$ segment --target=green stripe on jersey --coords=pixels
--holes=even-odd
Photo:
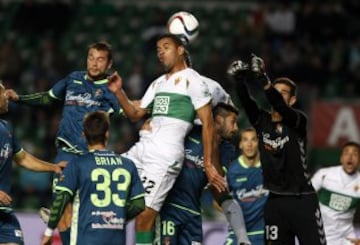
[[[360,198],[354,197],[340,193],[338,193],[328,190],[324,188],[321,188],[318,192],[318,196],[320,203],[321,203],[326,206],[337,211],[340,211],[345,212],[352,209],[356,208],[360,203]]]
[[[157,93],[155,97],[153,107],[152,116],[165,116],[180,119],[192,123],[195,117],[195,109],[193,105],[189,96],[183,94],[171,93]]]

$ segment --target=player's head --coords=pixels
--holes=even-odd
[[[283,97],[285,102],[287,103],[287,105],[291,106],[296,102],[296,98],[297,88],[296,83],[290,79],[286,77],[279,77],[273,81],[273,86],[274,86],[276,90],[278,90]]]
[[[345,172],[350,175],[356,173],[359,168],[360,162],[360,144],[352,141],[349,141],[342,146],[341,151],[340,162]]]
[[[186,67],[185,55],[186,51],[185,47],[181,40],[175,35],[167,33],[160,36],[157,40],[157,56],[161,64],[162,64],[166,73],[171,72]]]
[[[107,72],[111,67],[113,62],[112,59],[112,49],[110,44],[106,42],[98,42],[90,45],[89,45],[88,49],[87,60],[87,73],[90,79],[94,80],[98,80],[103,79],[107,76]]]
[[[5,87],[0,81],[0,114],[4,114],[4,113],[8,112],[8,99],[5,93]]]
[[[109,136],[109,132],[110,124],[109,116],[106,112],[100,111],[97,111],[89,113],[84,117],[83,127],[84,129],[84,134],[87,141],[90,146],[99,144],[102,145],[106,145],[107,140]]]
[[[257,134],[254,128],[250,127],[248,128],[242,129],[240,133],[239,148],[242,153],[242,155],[249,159],[253,159],[257,157],[259,151],[258,150],[258,139]]]
[[[217,133],[218,134],[224,139],[228,140],[230,139],[237,133],[238,129],[237,122],[237,118],[239,113],[238,109],[231,105],[223,103],[218,103],[213,109],[213,113],[215,125]]]

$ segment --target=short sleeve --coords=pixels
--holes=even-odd
[[[195,110],[197,110],[210,102],[212,97],[208,86],[204,80],[198,75],[193,74],[195,75],[189,76],[189,82],[188,93],[190,97]]]

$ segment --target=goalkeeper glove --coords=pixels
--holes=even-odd
[[[249,65],[240,60],[235,60],[237,61],[233,61],[227,70],[227,74],[228,74],[237,81],[244,81],[247,77],[249,73]]]
[[[267,74],[266,75],[265,64],[262,58],[259,57],[254,54],[251,54],[251,70],[253,74],[254,79],[255,79],[261,82],[263,86],[265,86],[271,82]]]

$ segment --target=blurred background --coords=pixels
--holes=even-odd
[[[240,58],[246,61],[254,53],[264,58],[271,78],[287,76],[297,82],[299,89],[297,106],[309,114],[309,166],[312,173],[319,167],[339,164],[339,147],[346,140],[360,141],[360,14],[360,0],[255,1],[155,0],[118,1],[94,0],[23,0],[0,0],[0,77],[7,88],[13,88],[21,94],[48,90],[60,79],[72,71],[86,69],[87,46],[93,42],[105,40],[112,44],[114,52],[114,67],[123,77],[125,88],[132,99],[139,99],[150,82],[163,72],[156,59],[155,37],[160,33],[164,32],[167,20],[173,13],[183,10],[193,13],[200,23],[199,37],[189,47],[195,70],[218,81],[232,96],[236,104],[241,108],[231,83],[226,74],[226,69],[232,60]],[[16,135],[25,149],[43,159],[52,161],[55,155],[54,140],[62,108],[32,108],[11,104],[10,112],[6,117],[13,122]],[[48,206],[50,198],[50,176],[15,168],[13,198],[16,209],[35,211],[41,206]],[[111,121],[113,130],[110,147],[119,152],[125,152],[137,139],[138,124],[132,124],[126,119],[114,116]],[[210,218],[217,218],[211,200],[204,198],[204,213]],[[242,112],[239,119],[240,128],[249,125]],[[263,96],[254,84],[252,93],[262,101]]]

